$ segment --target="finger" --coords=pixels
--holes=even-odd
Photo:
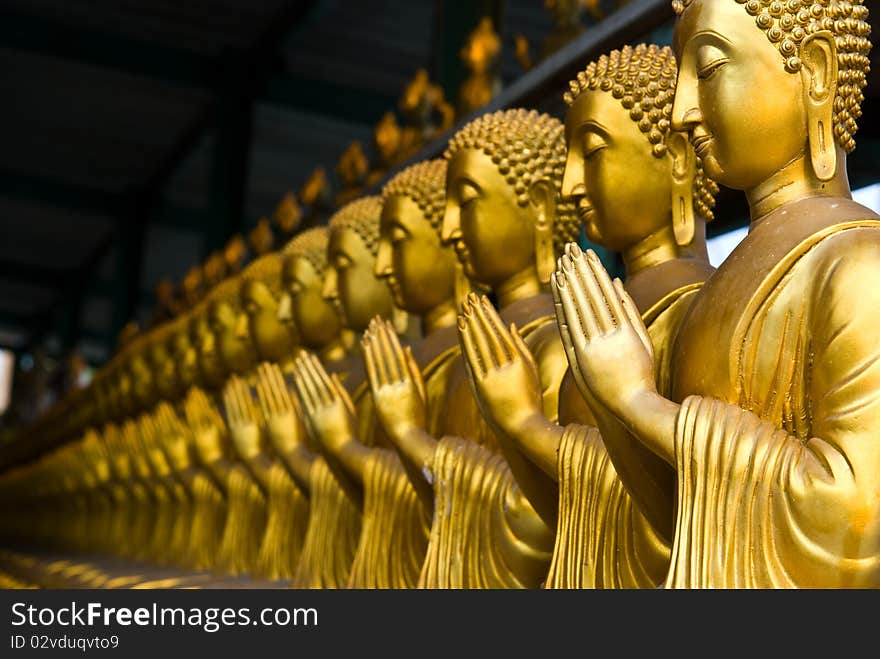
[[[504,349],[506,357],[511,361],[516,354],[516,346],[509,332],[501,318],[499,313],[485,295],[481,297],[480,304],[484,314],[493,328],[493,333],[498,339]]]
[[[625,289],[621,281],[616,277],[613,283],[615,289],[618,294],[622,308],[626,316],[626,320],[629,324],[638,334],[647,352],[653,356],[653,346],[642,318],[631,297]]]
[[[465,358],[466,364],[473,379],[483,379],[485,375],[485,370],[478,354],[471,331],[468,328],[468,322],[466,316],[460,314],[458,322],[460,341]]]
[[[473,308],[490,350],[493,362],[500,366],[510,362],[513,355],[503,343],[501,337],[506,332],[502,324],[500,334],[496,327],[500,325],[500,320],[496,325],[489,316],[498,316],[495,310],[488,301],[486,297],[475,302]]]
[[[559,285],[559,293],[569,330],[581,333],[586,339],[599,335],[600,331],[589,296],[575,270],[575,266],[569,255],[564,255],[561,260],[561,278],[556,278]]]
[[[330,376],[333,388],[336,392],[336,396],[342,401],[351,417],[356,417],[356,411],[352,400],[344,386],[335,373]]]
[[[325,406],[331,402],[332,395],[327,389],[326,384],[315,367],[311,354],[308,354],[304,360],[305,366],[309,373],[310,382],[317,397],[317,401],[320,405]]]
[[[424,380],[419,367],[412,353],[411,349],[408,345],[405,351],[406,368],[412,381],[416,386],[423,402],[427,402],[427,397]]]
[[[402,380],[406,379],[409,373],[408,363],[406,354],[409,349],[409,345],[404,349],[392,324],[390,322],[386,324],[386,332],[393,352],[396,368],[399,373],[399,379]]]
[[[576,258],[570,258],[575,281],[579,284],[573,286],[573,291],[577,299],[583,298],[587,300],[584,313],[591,311],[599,331],[605,333],[611,330],[616,326],[609,308],[609,302],[598,282],[596,276],[586,258],[582,254]]]
[[[399,368],[395,348],[399,349],[399,342],[395,345],[394,340],[390,336],[396,337],[396,333],[393,329],[389,330],[388,326],[383,324],[379,334],[379,340],[383,357],[390,382],[399,382],[402,375]]]
[[[311,360],[314,369],[328,394],[329,394],[333,397],[338,394],[338,390],[334,383],[338,383],[338,379],[334,380],[328,373],[326,369],[316,355],[312,355]]]
[[[521,359],[528,367],[536,379],[538,379],[538,371],[535,359],[515,324],[511,324],[509,332],[514,349]]]
[[[266,384],[261,374],[256,383],[257,399],[262,415],[267,419],[274,415],[269,400],[269,396],[266,390]]]
[[[372,390],[377,391],[380,386],[379,376],[376,368],[375,359],[372,350],[370,335],[370,330],[368,329],[362,340],[364,360],[368,379]]]
[[[379,336],[382,331],[380,326],[376,324],[370,338],[370,351],[377,377],[379,385],[383,386],[390,383],[388,372],[383,353],[382,346],[380,342]]]
[[[479,304],[478,300],[474,294],[469,294],[466,306],[465,317],[467,329],[476,351],[481,368],[485,371],[489,371],[490,369],[497,368],[498,364],[487,336],[487,331],[477,311]]]
[[[608,309],[615,326],[625,321],[626,317],[626,313],[620,303],[620,297],[615,288],[607,271],[596,254],[593,250],[588,250],[586,257],[586,261],[590,268],[607,304]]]
[[[318,406],[318,397],[312,382],[311,377],[305,366],[304,360],[300,359],[297,363],[297,373],[295,381],[302,402],[308,414],[311,415]]]
[[[288,412],[292,410],[293,404],[287,382],[282,371],[278,366],[274,366],[271,373],[274,377],[275,385],[274,389],[277,396],[277,403],[279,407],[279,411]]]

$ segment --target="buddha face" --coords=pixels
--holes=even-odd
[[[804,154],[807,135],[801,76],[787,73],[779,52],[742,6],[733,0],[696,0],[681,16],[676,26],[675,47],[679,70],[672,120],[674,129],[688,132],[696,153],[702,157],[707,174],[718,182],[734,189],[749,190]]]
[[[375,268],[375,276],[386,279],[396,305],[412,313],[422,315],[454,297],[455,253],[441,244],[438,233],[412,198],[404,195],[391,195],[384,201],[380,225],[380,239]]]
[[[190,335],[196,351],[199,373],[203,381],[210,386],[215,388],[221,386],[225,378],[226,370],[221,361],[216,339],[212,331],[206,313],[195,314],[190,325]]]
[[[149,348],[149,358],[153,371],[157,390],[161,398],[166,400],[174,397],[178,390],[178,384],[176,364],[172,356],[165,343],[161,341],[157,341]]]
[[[467,276],[479,283],[494,287],[527,268],[535,262],[535,216],[533,207],[518,205],[515,191],[488,156],[479,149],[463,149],[456,152],[449,162],[447,172],[446,207],[442,230],[443,243],[452,244]]]
[[[278,302],[266,284],[257,280],[248,280],[243,283],[240,293],[242,308],[246,318],[246,324],[251,340],[261,360],[278,361],[291,354],[293,347],[293,341],[290,329],[278,319]]]
[[[155,380],[144,350],[136,350],[130,360],[128,369],[131,380],[131,390],[135,401],[142,408],[150,406],[154,400],[156,391]]]
[[[337,228],[331,231],[328,246],[328,256],[329,266],[325,276],[323,295],[325,299],[332,301],[340,316],[342,323],[346,328],[359,332],[365,331],[371,319],[378,314],[384,317],[389,317],[393,309],[393,301],[388,287],[374,275],[375,258],[356,231],[347,227]]]
[[[279,318],[293,328],[305,347],[313,349],[322,348],[337,338],[341,329],[340,318],[331,303],[323,297],[322,290],[324,281],[310,261],[302,256],[292,255],[285,259],[282,269],[282,283],[285,291],[279,306]]]
[[[590,241],[616,251],[622,251],[669,224],[671,211],[671,159],[667,156],[659,158],[652,155],[651,144],[618,100],[609,93],[601,91],[585,91],[578,96],[566,115],[567,158],[562,190],[563,196],[575,200],[580,219]]]
[[[253,345],[249,338],[247,318],[244,314],[238,314],[231,304],[225,301],[216,301],[209,305],[208,316],[208,321],[215,338],[221,361],[228,371],[236,373],[244,373],[256,364],[257,358]]]
[[[198,356],[197,351],[190,338],[189,327],[183,326],[174,331],[171,338],[171,346],[172,360],[177,370],[176,376],[182,387],[186,389],[195,384],[198,378]]]

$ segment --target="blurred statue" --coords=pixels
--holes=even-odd
[[[471,33],[460,52],[460,56],[470,75],[463,81],[459,92],[458,115],[466,115],[486,105],[501,90],[501,82],[498,71],[501,51],[501,40],[494,28],[490,17],[482,17],[477,26]]]

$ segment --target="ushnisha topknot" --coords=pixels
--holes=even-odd
[[[654,156],[660,158],[667,153],[666,139],[671,129],[671,118],[677,75],[677,66],[673,51],[668,47],[662,47],[652,44],[640,44],[634,47],[626,46],[619,50],[615,50],[591,63],[569,83],[570,90],[564,94],[564,101],[570,106],[584,92],[597,90],[611,93],[629,113],[630,117],[646,135]],[[696,212],[706,220],[712,220],[714,216],[712,209],[719,189],[716,183],[704,175],[702,159],[697,156],[693,195]]]
[[[283,256],[299,256],[310,262],[312,266],[319,275],[325,271],[328,264],[327,257],[328,231],[326,227],[315,227],[302,232],[289,241],[282,250]]]
[[[520,108],[485,114],[462,127],[450,140],[444,156],[448,161],[458,152],[465,149],[476,149],[488,155],[515,191],[520,207],[530,204],[529,191],[534,184],[543,180],[548,181],[556,192],[556,218],[554,228],[554,244],[559,253],[568,242],[576,241],[580,233],[580,222],[577,216],[574,203],[561,198],[561,189],[566,159],[566,148],[563,123],[546,114]]]
[[[807,36],[822,30],[830,31],[834,35],[838,53],[838,81],[834,106],[834,135],[839,145],[848,153],[855,149],[855,134],[858,130],[857,121],[862,115],[861,104],[864,100],[863,92],[870,67],[869,53],[871,49],[869,38],[871,30],[868,20],[868,9],[861,0],[733,0],[744,7],[748,14],[754,17],[758,27],[777,48],[784,61],[785,70],[790,73],[798,73],[804,64],[799,55],[799,46]],[[695,0],[673,0],[672,5],[677,14],[683,13]]]
[[[248,264],[240,275],[240,282],[251,281],[259,281],[266,285],[274,294],[280,294],[282,286],[281,281],[281,268],[282,262],[281,255],[277,252],[271,252],[260,257]]]
[[[383,201],[394,195],[406,196],[414,201],[433,227],[439,232],[441,227],[445,209],[445,186],[447,167],[447,162],[443,159],[436,159],[418,163],[405,169],[392,178],[385,186],[382,191]]]
[[[378,252],[379,232],[379,224],[382,206],[382,197],[374,195],[360,198],[345,205],[330,218],[329,225],[330,231],[347,228],[356,232],[364,242],[370,252],[375,256]]]

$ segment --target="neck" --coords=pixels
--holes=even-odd
[[[672,227],[667,225],[652,233],[642,239],[622,252],[622,256],[625,266],[627,279],[646,269],[667,261],[678,258],[679,252]]]
[[[538,295],[543,292],[543,288],[538,278],[534,263],[523,270],[515,274],[499,285],[495,288],[499,307],[504,308],[517,301]]]
[[[774,173],[761,183],[746,192],[750,208],[752,227],[765,217],[785,204],[805,198],[817,196],[832,196],[852,198],[846,172],[846,157],[842,150],[837,148],[837,170],[835,175],[830,181],[824,182],[816,178],[811,164],[805,154],[801,155]]]
[[[457,322],[457,311],[454,298],[450,298],[434,307],[422,316],[422,321],[423,331],[426,336],[431,334],[438,330],[451,326]]]

